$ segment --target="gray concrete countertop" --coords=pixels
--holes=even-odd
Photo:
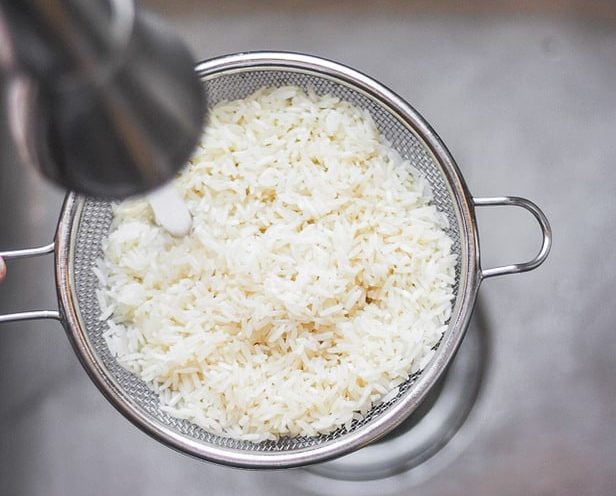
[[[475,421],[478,429],[456,459],[443,458],[439,470],[423,481],[405,474],[374,483],[339,483],[299,470],[276,472],[239,471],[194,460],[164,447],[138,431],[104,400],[81,368],[57,322],[24,323],[0,327],[0,495],[47,495],[174,494],[189,495],[360,494],[443,496],[465,494],[493,496],[542,495],[616,495],[616,338],[614,334],[616,277],[616,26],[613,22],[525,16],[499,16],[357,12],[282,12],[217,14],[211,17],[193,1],[188,9],[170,12],[195,52],[203,58],[236,51],[260,49],[298,50],[338,60],[377,78],[404,97],[427,118],[458,161],[472,193],[478,196],[518,195],[527,197],[542,206],[554,228],[554,248],[547,263],[535,272],[485,281],[480,293],[492,331],[493,365]],[[0,170],[0,249],[47,243],[52,238],[62,195],[29,171],[10,166],[10,150],[0,145],[3,161]],[[479,212],[485,266],[519,261],[531,257],[540,244],[536,225],[522,210],[497,208]],[[55,304],[50,258],[11,264],[7,283],[0,288],[0,312]]]

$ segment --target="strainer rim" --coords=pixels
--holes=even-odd
[[[114,407],[136,426],[167,446],[202,459],[233,466],[248,468],[281,468],[301,466],[328,460],[353,451],[381,437],[401,423],[416,407],[438,379],[455,353],[468,326],[480,281],[478,239],[472,199],[455,161],[436,133],[420,114],[398,95],[370,77],[345,65],[319,57],[291,52],[260,52],[241,52],[219,57],[199,63],[195,70],[204,81],[234,71],[275,70],[298,71],[332,79],[360,91],[392,110],[427,148],[443,172],[454,201],[456,214],[460,223],[461,254],[459,284],[452,319],[435,355],[411,388],[393,405],[368,424],[335,440],[295,450],[266,452],[242,450],[218,446],[180,434],[139,408],[117,383],[92,347],[80,314],[73,275],[73,259],[80,217],[86,198],[70,192],[64,203],[56,235],[56,276],[60,314],[69,339],[80,361],[92,380]]]

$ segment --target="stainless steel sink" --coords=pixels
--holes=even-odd
[[[614,333],[616,281],[616,140],[616,22],[605,20],[493,15],[416,14],[408,9],[344,11],[314,10],[255,13],[238,8],[229,13],[208,10],[209,3],[185,1],[169,11],[197,55],[207,57],[235,51],[258,49],[298,50],[336,59],[376,77],[403,96],[428,119],[455,156],[473,193],[478,196],[509,194],[525,196],[537,202],[548,215],[554,230],[554,248],[547,263],[535,272],[485,281],[480,296],[491,336],[492,362],[477,411],[477,431],[455,458],[445,448],[434,456],[430,475],[422,478],[405,471],[376,482],[337,480],[302,470],[263,472],[234,470],[194,460],[158,444],[133,427],[104,400],[81,369],[59,325],[50,321],[0,326],[0,495],[208,494],[376,494],[459,495],[616,495],[616,373],[616,337]],[[63,195],[27,169],[13,166],[12,150],[0,142],[0,249],[45,244],[52,238]],[[534,253],[540,242],[532,219],[511,209],[493,209],[479,216],[485,265],[521,261]],[[12,262],[7,283],[0,287],[0,312],[56,306],[50,258]]]

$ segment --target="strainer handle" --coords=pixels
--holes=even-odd
[[[509,274],[513,274],[532,270],[536,268],[544,262],[548,255],[552,244],[552,231],[548,219],[538,206],[531,201],[525,198],[510,196],[503,197],[475,198],[473,200],[475,206],[515,206],[523,208],[530,212],[538,222],[542,233],[542,244],[540,250],[534,258],[527,262],[485,269],[481,269],[481,275],[483,279],[491,277]]]
[[[48,319],[53,319],[60,320],[60,313],[56,310],[36,310],[7,314],[0,314],[0,323],[7,322],[13,322],[25,320]],[[34,248],[33,248],[0,252],[0,256],[5,260],[32,257],[48,254],[54,252],[54,242],[50,243],[50,244]]]

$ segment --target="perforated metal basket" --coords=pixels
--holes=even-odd
[[[196,67],[206,87],[210,106],[224,100],[243,98],[263,86],[295,85],[314,89],[317,93],[334,95],[370,112],[382,134],[416,168],[425,174],[432,186],[436,205],[450,220],[449,232],[457,258],[454,307],[451,319],[433,358],[424,370],[410,377],[393,400],[375,407],[362,419],[353,423],[349,429],[341,428],[326,436],[285,438],[257,443],[236,440],[212,434],[186,420],[178,420],[160,410],[157,395],[140,379],[120,366],[109,351],[103,336],[107,324],[98,320],[100,311],[95,294],[98,282],[92,270],[102,253],[101,241],[107,236],[112,218],[110,204],[69,193],[62,209],[54,243],[39,248],[0,253],[7,259],[54,252],[59,311],[36,311],[0,316],[0,322],[52,317],[61,321],[80,360],[94,382],[113,405],[138,427],[167,445],[200,458],[229,465],[254,468],[279,468],[305,465],[344,455],[377,439],[393,429],[415,409],[448,365],[464,335],[475,301],[480,282],[487,277],[526,271],[537,267],[546,259],[551,243],[551,231],[545,215],[530,201],[517,197],[475,198],[471,196],[453,159],[436,134],[418,113],[398,96],[374,80],[345,66],[321,58],[291,53],[257,52],[225,56],[201,63]],[[525,208],[537,219],[544,237],[539,253],[529,262],[488,269],[481,269],[474,207],[486,205],[511,205]]]

